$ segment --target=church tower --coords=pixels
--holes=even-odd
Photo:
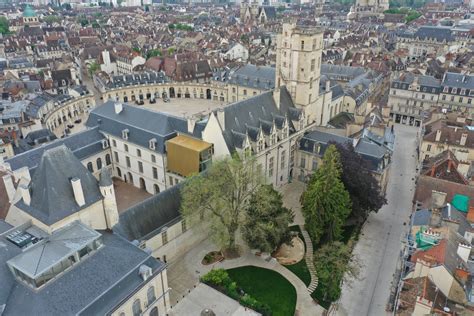
[[[103,205],[107,226],[108,229],[112,229],[114,225],[118,223],[119,219],[118,211],[113,184],[110,174],[109,170],[105,167],[101,169],[99,181],[99,185],[100,191],[103,197]]]
[[[284,85],[290,93],[294,103],[299,108],[304,109],[305,115],[309,123],[316,121],[316,115],[318,115],[318,103],[321,60],[323,45],[323,32],[319,28],[298,26],[294,23],[284,23],[282,33],[278,35],[277,42],[276,83],[277,88]]]

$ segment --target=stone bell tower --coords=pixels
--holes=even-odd
[[[320,28],[298,26],[294,23],[284,23],[282,33],[278,35],[277,42],[276,83],[277,90],[281,86],[285,86],[290,93],[296,107],[303,109],[309,122],[315,121],[318,114],[317,103],[319,92],[320,73],[323,44],[323,32]]]
[[[99,185],[100,191],[103,197],[103,205],[107,226],[108,229],[112,229],[114,225],[118,223],[119,219],[118,211],[113,184],[110,174],[109,170],[105,167],[103,167],[100,172]]]

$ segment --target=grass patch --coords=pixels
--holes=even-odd
[[[307,260],[303,259],[302,260],[295,264],[291,265],[285,265],[283,266],[292,272],[307,286],[309,286],[309,285],[311,281],[311,276],[307,266],[306,261]]]
[[[296,304],[296,291],[292,284],[281,275],[274,271],[262,268],[251,266],[247,266],[226,270],[233,281],[237,283],[237,286],[260,302],[266,304],[271,308],[273,316],[283,316],[294,315]]]

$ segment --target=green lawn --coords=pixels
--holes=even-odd
[[[309,285],[311,281],[311,278],[305,259],[302,259],[302,260],[295,264],[291,265],[285,265],[283,266],[292,272],[299,278],[303,281],[306,286],[310,286]]]
[[[272,310],[273,316],[287,316],[294,315],[296,304],[297,295],[295,289],[291,283],[278,273],[274,271],[262,268],[251,266],[246,266],[227,270],[228,273],[231,279],[237,283],[238,287],[242,289],[257,300],[262,303],[268,304]]]

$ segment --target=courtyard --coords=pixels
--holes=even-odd
[[[119,214],[123,212],[132,206],[152,196],[145,190],[136,187],[117,178],[113,178],[113,181],[118,210]]]

